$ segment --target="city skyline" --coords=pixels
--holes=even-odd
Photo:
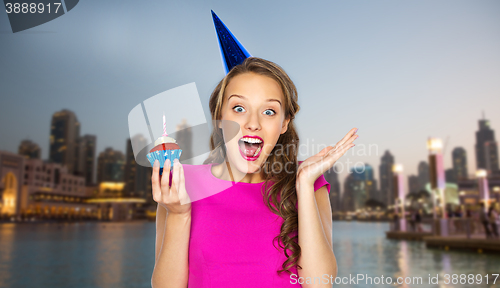
[[[55,199],[63,199],[65,191],[79,191],[84,198],[99,192],[101,196],[122,197],[139,196],[142,200],[151,198],[150,174],[151,166],[141,167],[136,161],[132,148],[132,141],[146,141],[143,137],[134,140],[128,137],[125,141],[127,148],[125,152],[108,147],[97,154],[95,148],[98,136],[91,135],[80,136],[81,123],[73,111],[65,109],[54,113],[51,119],[51,150],[49,159],[42,159],[39,146],[35,141],[23,140],[19,143],[18,154],[0,150],[4,158],[2,163],[11,169],[6,178],[11,179],[14,174],[24,169],[25,177],[5,181],[16,184],[17,179],[23,179],[23,189],[41,199],[53,196],[44,193],[49,191],[54,194]],[[378,178],[374,172],[374,166],[367,162],[363,162],[363,170],[356,167],[350,167],[347,177],[342,177],[335,167],[324,173],[326,179],[330,181],[332,192],[330,196],[331,206],[343,211],[358,211],[365,207],[390,207],[395,203],[396,189],[393,185],[395,173],[394,167],[399,165],[390,151],[386,150],[380,160]],[[453,160],[453,168],[443,167],[450,204],[455,204],[462,196],[471,199],[476,199],[475,186],[476,176],[468,173],[467,150],[457,145],[450,153]],[[479,158],[476,169],[484,169],[491,180],[492,189],[497,193],[499,176],[497,143],[488,119],[478,119],[480,129],[476,133],[476,149],[472,155]],[[398,181],[403,181],[402,192],[411,201],[423,196],[423,190],[431,193],[429,186],[432,178],[430,166],[437,165],[430,159],[418,162],[418,174],[403,175]],[[177,130],[183,131],[177,135],[180,144],[186,151],[186,155],[190,155],[193,138],[189,123],[183,121],[177,125]],[[13,199],[20,199],[14,188],[5,190],[6,203]],[[79,185],[73,188],[65,186],[66,182]],[[97,182],[88,181],[96,174]],[[33,211],[33,207],[22,211]],[[63,179],[60,187],[60,174]],[[22,159],[26,159],[24,167]]]

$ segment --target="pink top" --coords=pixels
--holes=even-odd
[[[292,284],[289,273],[277,273],[286,258],[281,248],[274,242],[279,251],[273,245],[273,239],[279,234],[283,218],[271,212],[264,202],[261,190],[263,183],[247,183],[239,182],[235,183],[217,178],[211,172],[211,166],[216,164],[196,165],[183,164],[185,177],[186,189],[192,200],[192,216],[189,249],[189,277],[188,288],[255,287],[301,287],[300,283]],[[330,193],[330,185],[321,174],[314,184],[314,191],[325,185]],[[289,270],[298,275],[296,267]]]

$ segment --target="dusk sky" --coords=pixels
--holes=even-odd
[[[48,158],[50,122],[53,113],[62,109],[74,110],[82,126],[81,134],[97,134],[97,153],[109,147],[124,151],[128,132],[127,115],[136,105],[161,92],[192,82],[196,83],[205,114],[209,118],[208,102],[210,94],[224,74],[217,40],[210,10],[214,11],[252,55],[270,60],[282,66],[298,87],[300,111],[296,119],[301,141],[317,144],[335,145],[352,127],[359,127],[357,145],[339,162],[363,162],[374,166],[376,179],[381,156],[388,149],[408,175],[416,173],[418,162],[427,159],[426,140],[430,136],[446,139],[445,168],[451,168],[451,150],[458,146],[464,147],[468,154],[469,175],[474,173],[476,163],[474,154],[475,134],[483,111],[495,132],[500,132],[500,1],[296,1],[254,1],[250,2],[220,1],[82,1],[65,15],[43,25],[13,35],[6,12],[0,12],[0,85],[1,89],[0,122],[0,150],[15,152],[22,139],[30,139],[41,146],[43,159]],[[362,154],[362,146],[377,145],[370,155]]]

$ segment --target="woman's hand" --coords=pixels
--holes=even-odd
[[[338,159],[342,156],[353,146],[352,142],[359,136],[355,134],[357,132],[358,128],[353,128],[347,133],[345,137],[334,146],[329,146],[323,149],[317,154],[308,158],[300,164],[297,173],[297,181],[306,185],[313,185],[318,178],[320,176],[330,169]]]
[[[160,169],[158,160],[156,160],[153,166],[152,183],[152,188],[153,198],[158,204],[163,206],[169,213],[180,214],[191,214],[191,201],[185,189],[185,182],[183,166],[178,159],[174,160],[172,180],[173,184],[170,186],[169,179],[171,163],[169,159],[167,159],[164,164],[163,173],[160,181],[159,171]]]

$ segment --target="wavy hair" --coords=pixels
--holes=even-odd
[[[297,150],[299,139],[293,120],[299,110],[297,89],[292,81],[283,69],[278,65],[265,59],[254,57],[249,57],[242,63],[232,68],[229,72],[218,84],[212,93],[209,102],[210,111],[213,120],[222,120],[222,109],[225,89],[232,78],[243,73],[254,73],[268,77],[276,81],[281,87],[284,97],[285,119],[290,119],[286,133],[280,134],[276,145],[264,163],[262,168],[265,181],[262,192],[264,202],[272,212],[280,216],[284,220],[279,233],[273,240],[273,244],[276,249],[275,240],[282,249],[287,259],[282,265],[282,269],[276,271],[280,273],[285,271],[291,274],[290,269],[295,266],[302,269],[297,263],[301,253],[301,249],[298,243],[298,226],[297,195],[295,185],[296,181],[297,161]],[[211,153],[203,164],[216,163],[222,163],[227,160],[226,148],[221,128],[216,127],[218,121],[213,121],[213,131],[210,138]],[[275,172],[274,163],[286,164],[285,169]],[[278,147],[287,147],[286,151],[278,149]],[[293,173],[289,173],[289,167]],[[268,188],[272,180],[272,185]]]

